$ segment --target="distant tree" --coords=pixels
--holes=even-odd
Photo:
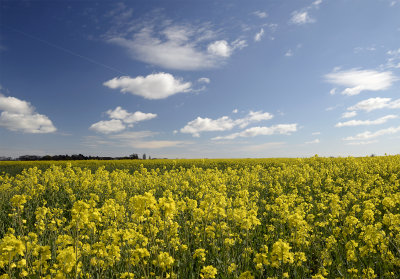
[[[150,155],[148,159],[149,159],[150,161],[151,157]]]
[[[146,160],[146,154],[143,154],[143,158],[142,156],[143,160]]]
[[[138,154],[134,153],[129,156],[131,159],[139,159],[139,158]]]

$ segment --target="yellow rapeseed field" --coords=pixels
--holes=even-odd
[[[95,170],[66,164],[52,167],[44,170],[34,167],[17,174],[3,173],[0,178],[0,278],[241,278],[400,278],[400,155],[369,158],[329,158],[250,160],[226,160],[217,164],[213,161],[199,160],[194,164],[173,161],[166,169],[155,163],[152,168],[139,165],[134,169],[110,170],[100,166]]]

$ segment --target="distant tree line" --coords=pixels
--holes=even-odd
[[[23,155],[16,158],[15,159],[11,157],[0,156],[0,161],[14,161],[12,160],[19,161],[51,161],[74,160],[115,160],[140,159],[138,154],[134,153],[130,155],[122,157],[114,157],[92,156],[86,156],[81,154],[65,155],[52,155],[54,156],[48,155],[43,156],[33,155]],[[143,154],[142,159],[146,159],[147,158],[146,154]],[[150,155],[147,159],[151,159]]]

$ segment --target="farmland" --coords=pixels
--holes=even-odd
[[[0,162],[0,272],[3,278],[242,278],[400,278],[400,156],[357,158],[259,159],[211,160],[162,160],[58,162]]]

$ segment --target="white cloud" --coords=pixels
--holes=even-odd
[[[391,127],[384,129],[379,130],[375,132],[365,131],[367,132],[360,133],[355,136],[352,136],[344,138],[343,140],[350,141],[356,141],[360,140],[363,141],[378,137],[385,135],[395,134],[396,133],[400,132],[400,126],[396,127]]]
[[[108,134],[104,136],[92,136],[86,137],[85,145],[92,147],[98,147],[102,145],[109,145],[113,146],[146,149],[155,149],[172,147],[185,145],[192,144],[192,142],[184,141],[155,140],[148,139],[158,134],[157,132],[147,131],[138,131],[132,132],[125,132],[117,134]]]
[[[232,50],[227,41],[223,40],[218,40],[220,41],[216,41],[208,45],[207,49],[208,53],[212,54],[212,55],[224,57],[228,57],[232,54]]]
[[[145,141],[133,142],[129,145],[135,148],[151,149],[155,149],[172,147],[181,146],[186,144],[190,144],[190,142],[182,141],[175,141],[159,140],[156,140],[152,141]]]
[[[235,114],[238,113],[238,109],[235,109],[231,112]]]
[[[320,135],[322,133],[320,132],[313,132],[312,135]]]
[[[290,48],[285,54],[286,57],[290,57],[294,55],[294,53]]]
[[[316,20],[310,16],[310,11],[318,9],[320,5],[322,2],[322,0],[317,0],[313,2],[313,3],[306,7],[300,10],[294,11],[292,14],[290,21],[290,23],[298,25],[304,25],[302,24],[312,23],[316,22]]]
[[[356,47],[353,49],[354,53],[358,53],[368,51],[374,51],[377,49],[373,46],[369,46],[371,47]]]
[[[149,120],[154,118],[157,117],[157,114],[149,113],[144,113],[140,111],[137,111],[133,113],[130,113],[118,106],[116,109],[112,110],[108,110],[106,113],[113,119],[119,119],[121,120],[125,123],[131,124],[136,123],[142,121]]]
[[[370,98],[359,102],[353,106],[352,106],[347,109],[351,111],[362,110],[368,112],[379,109],[388,108],[392,109],[396,109],[400,108],[400,99],[395,100],[391,101],[393,99],[389,98],[383,98],[378,97],[374,98]]]
[[[247,42],[245,42],[247,41],[242,39],[238,39],[234,41],[233,41],[231,45],[232,45],[232,50],[240,49],[238,50],[240,50],[248,46]]]
[[[350,111],[348,112],[344,112],[341,117],[342,118],[351,118],[356,116],[357,114],[357,112],[355,111]]]
[[[304,143],[307,144],[316,144],[320,143],[320,140],[318,139],[314,139],[316,140],[309,141]]]
[[[184,127],[179,131],[182,133],[188,133],[195,137],[199,137],[201,132],[216,131],[223,131],[232,129],[235,125],[233,120],[226,116],[221,117],[215,120],[208,118],[197,117],[196,119],[191,121]]]
[[[254,41],[258,42],[261,41],[262,38],[264,34],[264,30],[262,27],[259,32],[255,34],[254,39]]]
[[[28,102],[19,99],[14,97],[6,97],[0,94],[0,110],[2,110],[0,117],[0,126],[12,131],[20,131],[24,133],[51,133],[57,130],[54,126],[51,120],[46,116],[35,112],[35,108]]]
[[[258,152],[271,149],[275,149],[283,147],[285,144],[285,142],[269,142],[265,143],[256,145],[248,145],[244,146],[243,150],[248,151],[254,152]]]
[[[14,97],[6,97],[2,95],[0,95],[0,110],[7,111],[7,112],[25,114],[30,114],[32,113],[34,109],[29,102],[24,101]]]
[[[161,27],[160,31],[156,32],[154,27],[149,25],[133,35],[114,35],[109,38],[108,42],[118,45],[127,49],[131,55],[133,59],[139,60],[143,62],[159,66],[164,68],[182,70],[195,70],[211,68],[220,66],[222,62],[232,54],[233,48],[224,40],[215,40],[217,34],[211,30],[203,26],[199,27],[195,27],[180,25],[171,25]],[[208,42],[208,48],[204,49],[204,42]],[[246,41],[241,41],[242,46]]]
[[[292,14],[292,16],[290,22],[297,25],[302,25],[308,23],[314,23],[315,21],[315,19],[311,18],[308,11],[307,10],[304,10],[300,11],[294,11]]]
[[[384,65],[384,68],[390,68],[399,69],[400,67],[400,48],[396,50],[391,50],[387,52],[387,54],[389,57],[387,60],[386,65]]]
[[[115,78],[103,83],[106,86],[112,89],[119,89],[123,93],[129,92],[129,93],[143,97],[147,99],[163,99],[178,93],[183,93],[191,91],[191,82],[185,82],[180,79],[175,78],[172,74],[162,72],[148,75],[146,77],[140,76],[133,78],[126,76]]]
[[[336,93],[336,88],[334,88],[330,90],[329,94],[331,95],[335,95]]]
[[[128,140],[136,140],[154,136],[158,134],[157,132],[147,131],[136,131],[132,132],[132,131],[130,132],[126,132],[118,134],[110,135],[109,134],[109,138],[113,139]]]
[[[119,106],[112,110],[108,110],[106,113],[111,117],[109,118],[116,119],[123,119],[129,116],[130,114],[130,113],[123,109]]]
[[[372,144],[378,142],[377,140],[373,140],[371,141],[365,141],[349,142],[345,144],[347,145],[365,145]]]
[[[97,132],[106,134],[119,132],[124,130],[128,127],[133,127],[133,124],[139,122],[149,120],[157,117],[157,114],[149,113],[145,113],[138,111],[131,113],[122,108],[119,106],[113,110],[109,110],[105,113],[112,119],[105,121],[100,121],[91,125],[89,129]],[[126,136],[129,133],[125,133]],[[133,135],[132,133],[129,135]]]
[[[386,123],[388,120],[398,118],[398,116],[394,115],[389,115],[382,117],[375,120],[352,120],[344,122],[340,122],[335,125],[335,127],[357,126],[361,126],[378,125]]]
[[[200,83],[204,83],[209,84],[210,83],[210,79],[205,77],[201,77],[203,78],[199,78],[198,81]]]
[[[385,90],[391,87],[392,85],[398,79],[391,71],[380,72],[373,70],[367,70],[352,69],[344,71],[335,71],[329,74],[325,75],[326,80],[331,83],[337,85],[347,87],[342,92],[342,94],[347,95],[356,95],[364,91],[378,91]]]
[[[248,115],[245,117],[244,118],[235,120],[235,125],[237,125],[241,128],[243,128],[247,126],[252,123],[258,122],[266,120],[269,120],[273,118],[273,115],[267,112],[257,111],[256,112],[250,111]]]
[[[213,138],[212,140],[230,140],[235,139],[239,137],[253,137],[263,135],[285,134],[288,135],[292,132],[296,132],[297,130],[297,124],[280,124],[269,127],[255,127],[249,128],[241,132],[235,133],[225,136],[221,136]]]
[[[394,6],[398,3],[400,3],[400,1],[398,0],[394,0],[390,2],[390,6]]]
[[[121,120],[117,119],[111,119],[113,120],[101,121],[100,121],[91,125],[89,129],[94,131],[97,132],[106,134],[118,132],[123,131],[126,127],[122,122]]]
[[[313,2],[314,7],[315,6],[319,6],[322,2],[322,0],[317,0]]]
[[[269,15],[264,11],[257,11],[253,12],[254,15],[262,19],[263,18],[265,18]]]
[[[222,117],[214,120],[214,119],[198,117],[186,124],[187,125],[180,130],[181,133],[188,133],[195,137],[199,137],[201,132],[222,131],[226,131],[238,126],[241,128],[248,126],[249,124],[266,120],[273,118],[273,115],[267,112],[257,111],[250,111],[248,115],[243,118],[238,119],[234,120],[227,116]]]

